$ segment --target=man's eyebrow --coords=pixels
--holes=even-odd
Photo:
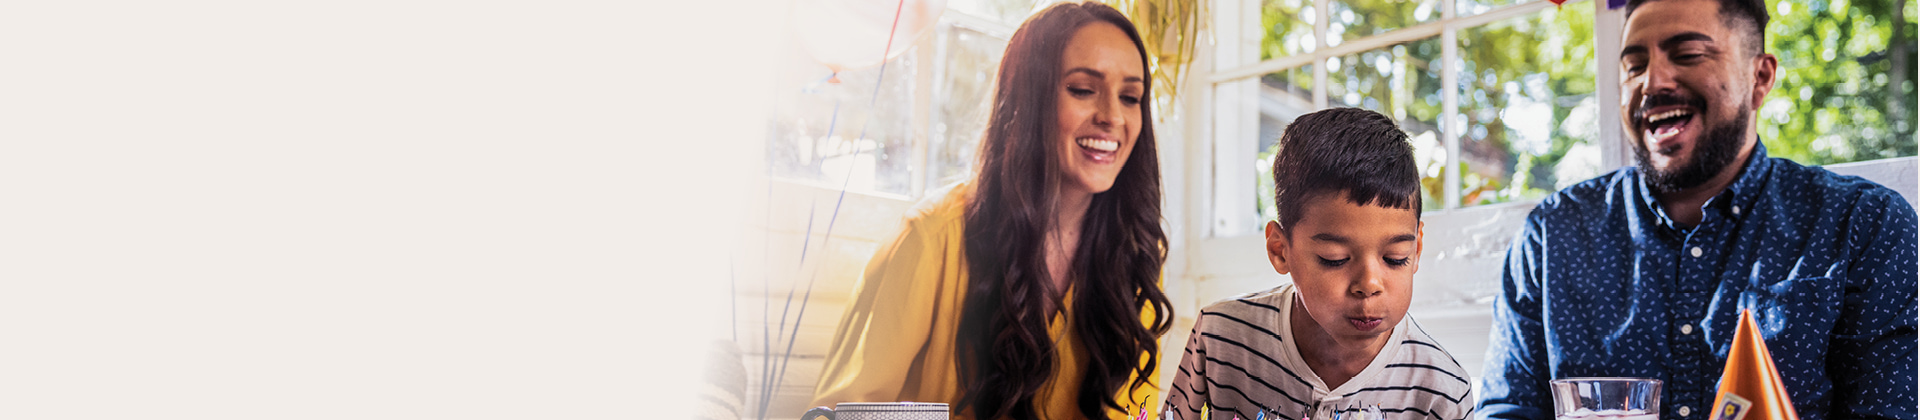
[[[1660,42],[1661,49],[1671,49],[1682,43],[1696,41],[1714,42],[1713,38],[1705,34],[1698,32],[1689,31],[1671,36]]]
[[[1636,45],[1624,47],[1621,53],[1622,58],[1632,55],[1639,54],[1645,54],[1647,50],[1646,46]]]
[[[1658,43],[1662,49],[1672,49],[1682,43],[1695,41],[1714,42],[1714,38],[1699,32],[1689,31],[1674,35]],[[1636,54],[1644,54],[1648,52],[1647,47],[1640,45],[1633,45],[1622,48],[1621,57],[1625,57]]]
[[[1105,79],[1105,73],[1085,67],[1075,67],[1067,71],[1067,74],[1080,73],[1084,73],[1097,78]],[[1141,77],[1133,76],[1128,76],[1123,79],[1123,82],[1134,83],[1143,83],[1144,81]]]

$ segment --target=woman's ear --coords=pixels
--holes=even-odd
[[[1289,274],[1290,268],[1286,260],[1286,256],[1290,249],[1291,245],[1287,236],[1276,221],[1268,221],[1265,231],[1266,239],[1266,249],[1267,255],[1276,272],[1280,274]]]

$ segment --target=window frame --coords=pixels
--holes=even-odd
[[[908,190],[904,193],[891,192],[872,189],[851,189],[847,192],[914,202],[920,200],[929,192],[945,186],[931,166],[938,152],[932,149],[932,128],[940,117],[936,108],[936,101],[945,100],[950,93],[938,84],[952,70],[947,52],[950,42],[949,32],[958,27],[1006,42],[1017,28],[998,22],[992,18],[975,15],[949,8],[942,13],[930,32],[910,54],[921,69],[913,74],[913,94],[910,100],[910,161],[907,168]],[[769,180],[781,184],[836,190],[842,190],[846,179],[836,174],[828,174],[828,179],[817,179],[770,174]],[[878,153],[872,149],[858,150],[854,155]]]
[[[1212,105],[1211,118],[1195,120],[1210,145],[1209,159],[1195,169],[1211,182],[1206,223],[1193,227],[1205,238],[1228,238],[1255,235],[1259,224],[1265,223],[1245,211],[1252,207],[1253,161],[1258,152],[1249,142],[1258,140],[1216,127],[1218,118],[1239,118],[1247,101],[1234,98],[1214,98],[1216,86],[1256,79],[1264,75],[1320,63],[1336,58],[1434,37],[1442,39],[1442,62],[1453,63],[1460,58],[1458,34],[1463,30],[1530,15],[1552,7],[1594,7],[1594,36],[1599,129],[1598,145],[1603,170],[1610,170],[1630,161],[1630,152],[1622,141],[1620,125],[1606,123],[1619,120],[1619,102],[1618,57],[1600,52],[1618,51],[1624,11],[1606,8],[1607,0],[1572,0],[1563,5],[1537,0],[1497,7],[1484,13],[1458,17],[1455,0],[1439,0],[1440,17],[1433,21],[1328,46],[1331,0],[1313,0],[1315,46],[1312,52],[1244,63],[1234,56],[1257,57],[1262,28],[1260,24],[1261,0],[1214,0],[1212,59],[1203,61],[1210,66],[1194,75],[1203,81],[1195,92],[1207,97],[1201,103]],[[1450,213],[1479,207],[1517,205],[1512,202],[1461,207],[1460,148],[1464,127],[1460,127],[1458,68],[1444,64],[1441,74],[1442,96],[1441,137],[1446,149],[1444,205],[1438,213]],[[1328,108],[1328,77],[1326,65],[1313,65],[1312,103],[1316,110]]]

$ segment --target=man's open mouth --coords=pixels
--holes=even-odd
[[[1684,108],[1679,108],[1648,115],[1643,123],[1649,137],[1656,141],[1663,141],[1686,131],[1689,122],[1693,120],[1696,114],[1695,110]]]

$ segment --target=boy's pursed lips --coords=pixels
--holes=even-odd
[[[1349,323],[1354,326],[1355,329],[1362,331],[1369,331],[1380,326],[1383,322],[1384,318],[1378,317],[1347,317]]]

